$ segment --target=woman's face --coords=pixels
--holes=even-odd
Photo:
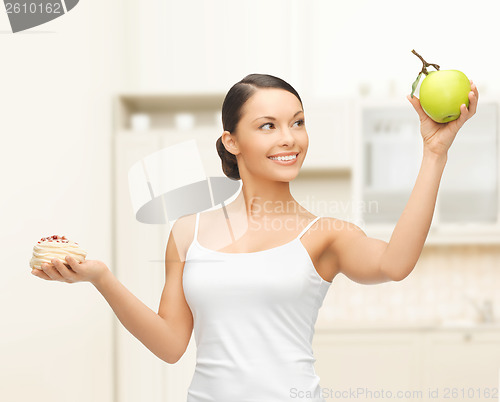
[[[229,143],[231,152],[237,156],[239,170],[242,180],[247,175],[257,176],[271,180],[286,181],[291,181],[297,176],[302,165],[307,152],[309,141],[305,126],[305,117],[301,103],[295,95],[283,89],[271,88],[260,88],[246,102],[242,108],[242,116],[237,126],[235,136],[227,136],[230,132],[224,131]],[[269,157],[282,153],[297,155],[296,159],[283,162],[273,160]]]

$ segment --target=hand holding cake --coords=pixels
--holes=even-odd
[[[33,255],[30,262],[30,266],[34,275],[47,280],[55,280],[72,283],[74,282],[87,281],[94,283],[98,282],[105,272],[110,272],[108,268],[102,261],[96,260],[86,260],[87,252],[80,247],[79,244],[68,239],[64,236],[55,235],[42,238],[33,248]]]
[[[65,257],[68,255],[72,257],[79,262],[84,262],[87,252],[80,247],[77,243],[67,239],[65,236],[54,235],[52,236],[41,238],[33,248],[33,255],[30,262],[30,268],[42,269],[41,268],[42,263],[51,263],[52,259],[55,258],[65,261]]]

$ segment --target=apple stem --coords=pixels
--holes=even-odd
[[[413,55],[414,54],[422,61],[423,65],[422,69],[420,73],[422,73],[426,75],[428,75],[427,67],[431,66],[435,68],[435,69],[439,71],[440,67],[439,65],[426,62],[421,55],[420,55],[414,50],[412,50]]]

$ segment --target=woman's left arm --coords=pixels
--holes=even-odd
[[[471,90],[469,94],[469,109],[465,104],[461,105],[461,114],[458,119],[447,123],[436,123],[426,115],[421,106],[418,98],[406,96],[417,112],[420,120],[420,129],[423,139],[423,157],[420,169],[413,189],[408,202],[397,223],[387,246],[381,257],[380,264],[381,270],[388,276],[397,280],[403,279],[410,274],[417,262],[423,248],[432,220],[440,181],[447,159],[447,153],[457,133],[467,120],[471,118],[476,112],[479,94],[476,85],[471,80]]]
[[[396,225],[389,242],[369,237],[357,226],[351,223],[342,221],[343,230],[336,230],[327,250],[336,256],[337,261],[333,269],[335,273],[341,272],[358,283],[371,284],[402,280],[408,276],[416,265],[424,245],[431,223],[441,178],[447,159],[447,153],[458,131],[468,119],[475,115],[479,95],[477,88],[471,80],[471,91],[469,95],[469,109],[465,104],[461,106],[461,114],[458,119],[447,123],[436,123],[425,114],[417,97],[411,98],[408,94],[408,99],[416,110],[420,120],[420,129],[423,139],[423,158],[415,184],[408,201]]]

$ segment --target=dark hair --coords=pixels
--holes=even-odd
[[[222,122],[224,130],[234,134],[237,126],[242,116],[241,110],[246,101],[256,92],[258,88],[276,88],[283,89],[295,95],[302,105],[301,98],[295,89],[289,84],[280,78],[266,74],[250,74],[232,86],[226,95],[222,107]],[[224,174],[231,179],[236,180],[240,179],[236,156],[227,151],[220,136],[216,142],[216,148],[221,160]]]

